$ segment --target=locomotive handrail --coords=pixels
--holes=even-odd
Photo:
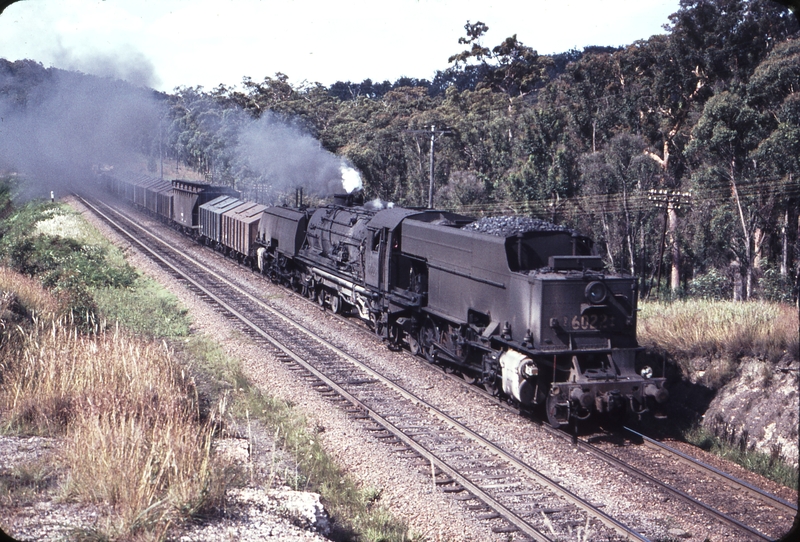
[[[428,262],[428,266],[430,269],[434,269],[442,271],[473,280],[479,282],[500,288],[507,289],[504,283],[493,281],[491,279],[487,279],[476,277],[468,273],[463,272]]]

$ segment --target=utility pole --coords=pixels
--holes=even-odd
[[[430,131],[426,130],[406,130],[407,133],[418,134],[430,134],[430,153],[429,176],[428,208],[433,208],[434,169],[435,165],[435,143],[438,138],[444,135],[451,135],[453,132],[449,130],[436,130],[435,125],[431,125]]]
[[[692,200],[691,192],[683,192],[672,190],[650,189],[648,199],[655,203],[656,208],[664,209],[664,224],[659,251],[656,290],[656,300],[658,295],[662,273],[662,265],[667,231],[669,226],[672,248],[672,273],[671,288],[673,292],[679,288],[679,273],[680,249],[677,240],[677,210],[685,205],[690,207]],[[648,298],[652,289],[652,276],[648,293]]]

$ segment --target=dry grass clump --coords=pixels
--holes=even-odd
[[[787,353],[797,359],[799,354],[798,337],[798,313],[791,305],[769,302],[735,302],[692,300],[682,300],[669,303],[641,303],[638,330],[639,341],[644,345],[664,349],[675,354],[686,356],[696,356],[722,354],[735,358],[745,355],[754,355],[776,361]]]
[[[112,538],[162,539],[171,526],[199,511],[219,505],[224,497],[224,484],[212,448],[215,416],[202,416],[193,380],[180,369],[164,343],[138,341],[118,332],[85,335],[60,322],[36,325],[31,331],[17,330],[23,338],[2,352],[0,402],[2,427],[20,432],[64,435],[66,442],[62,458],[69,475],[64,487],[65,497],[108,507],[103,531]]]
[[[53,318],[60,310],[59,304],[56,298],[42,286],[40,282],[12,270],[6,267],[0,266],[0,291],[5,302],[0,301],[0,319],[6,320],[12,317],[11,313],[4,315],[1,311],[12,311],[21,309],[27,315],[37,315],[43,318]]]

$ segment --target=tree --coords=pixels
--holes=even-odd
[[[513,102],[514,98],[522,97],[541,87],[548,78],[548,72],[553,66],[553,60],[546,56],[540,56],[536,51],[517,40],[516,35],[507,38],[500,44],[490,50],[482,45],[480,40],[489,27],[479,21],[473,25],[468,20],[464,27],[468,36],[459,39],[460,44],[470,45],[470,48],[449,58],[448,62],[466,66],[470,61],[476,61],[485,67],[477,88],[484,84],[495,91],[502,92],[508,96],[509,102]]]
[[[755,182],[757,165],[749,156],[759,145],[769,130],[769,118],[751,107],[736,93],[726,91],[708,101],[701,117],[692,131],[693,138],[686,150],[687,156],[697,164],[693,176],[697,187],[709,197],[719,200],[728,189],[731,199],[727,202],[723,199],[719,209],[723,211],[726,205],[732,205],[741,227],[743,242],[739,244],[739,254],[743,256],[746,278],[744,297],[750,298],[753,287],[753,243],[762,239],[753,238],[756,230],[762,226],[766,210],[770,203],[763,187]],[[736,252],[736,245],[732,243],[731,248]]]
[[[622,133],[613,137],[605,148],[598,152],[583,154],[580,159],[582,195],[586,198],[587,212],[599,217],[603,239],[607,246],[608,262],[612,268],[625,269],[632,274],[640,271],[644,274],[644,262],[637,263],[637,255],[642,255],[645,233],[651,213],[642,205],[648,190],[654,187],[658,174],[658,168],[642,151],[647,147],[643,137]]]

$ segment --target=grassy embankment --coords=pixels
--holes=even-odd
[[[717,390],[733,378],[743,357],[754,357],[764,360],[766,367],[773,366],[787,354],[796,360],[800,358],[797,309],[791,305],[767,302],[736,302],[686,300],[667,303],[642,303],[638,329],[640,344],[665,352],[681,369],[684,375],[692,373],[691,359],[705,356],[710,362],[699,381],[710,390]],[[769,454],[759,453],[719,438],[697,423],[681,428],[684,438],[688,441],[789,487],[797,488],[799,470]]]
[[[226,358],[208,338],[190,336],[188,316],[168,294],[126,264],[123,256],[73,212],[55,204],[29,205],[2,220],[0,288],[2,295],[0,337],[0,431],[6,434],[33,434],[59,437],[62,442],[55,462],[29,464],[0,479],[0,504],[9,507],[32,501],[34,494],[48,493],[52,498],[94,504],[102,510],[95,531],[77,531],[76,539],[162,540],[194,515],[212,513],[222,505],[226,488],[245,483],[247,476],[234,464],[226,464],[214,454],[215,438],[248,419],[264,422],[299,463],[289,481],[295,488],[319,491],[336,524],[335,538],[361,540],[407,540],[407,528],[376,503],[380,490],[358,488],[327,455],[302,416],[285,403],[265,395],[250,386],[236,361]],[[213,383],[199,394],[194,378]]]

